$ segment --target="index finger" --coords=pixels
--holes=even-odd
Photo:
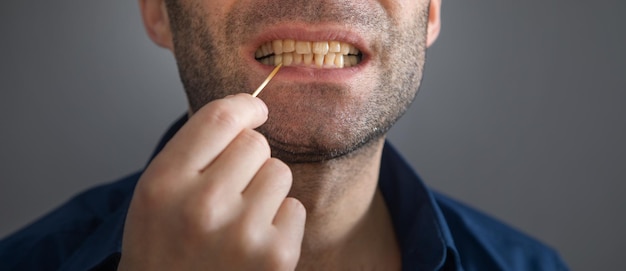
[[[175,171],[193,173],[199,173],[216,158],[241,131],[245,128],[253,129],[263,124],[267,119],[267,107],[259,98],[255,98],[248,94],[238,94],[213,101],[198,110],[167,144],[161,152],[155,159],[163,160],[167,167]]]

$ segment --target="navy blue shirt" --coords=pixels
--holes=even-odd
[[[428,189],[412,169],[389,144],[385,144],[380,171],[379,186],[388,207],[402,254],[402,270],[478,270],[482,271],[497,270],[567,270],[566,266],[555,251],[533,239],[463,204]],[[122,234],[126,215],[135,185],[142,172],[138,172],[113,183],[100,186],[84,192],[32,224],[0,241],[0,270],[115,270],[121,254]],[[161,141],[155,153],[159,152],[165,144],[185,122],[187,118],[182,118],[172,126]]]

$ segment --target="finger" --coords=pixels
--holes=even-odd
[[[253,129],[264,123],[267,119],[267,107],[260,99],[252,97],[248,94],[238,94],[214,101],[208,104],[195,113],[173,138],[168,143],[156,159],[165,160],[167,165],[182,172],[200,172],[223,151],[234,138],[245,128]]]
[[[299,248],[302,242],[306,219],[306,211],[301,202],[294,198],[289,197],[284,199],[274,219],[274,225],[284,238],[284,241],[289,243],[293,248]]]
[[[216,190],[227,195],[231,195],[236,192],[238,196],[242,192],[264,164],[270,157],[270,148],[266,139],[258,132],[251,129],[244,129],[228,146],[202,173],[201,178],[207,181],[206,186],[210,189]]]
[[[274,219],[279,208],[291,188],[292,180],[292,176],[291,171],[288,166],[278,159],[273,158],[267,160],[256,175],[242,193],[244,202],[248,206],[246,215],[257,225],[270,225]]]

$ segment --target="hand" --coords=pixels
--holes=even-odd
[[[294,270],[298,262],[306,215],[304,207],[298,200],[286,197],[291,186],[292,178],[290,169],[283,162],[270,157],[270,149],[266,139],[253,129],[267,121],[267,108],[262,101],[247,94],[239,94],[211,102],[194,114],[151,163],[139,180],[130,206],[125,225],[121,259],[118,270]]]

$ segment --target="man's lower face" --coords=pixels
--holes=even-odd
[[[224,14],[218,14],[210,7],[219,3],[184,3],[168,1],[168,10],[174,36],[175,53],[180,73],[193,112],[211,101],[233,93],[250,92],[259,85],[275,65],[282,62],[284,67],[260,95],[269,107],[269,119],[259,130],[270,142],[274,156],[287,162],[314,162],[342,156],[384,135],[411,103],[418,89],[423,71],[427,14],[427,5],[417,1],[403,4],[414,8],[412,12],[402,11],[402,16],[384,8],[390,3],[373,3],[369,1],[323,1],[309,0],[281,1],[272,0],[260,2],[240,1],[232,3]]]

